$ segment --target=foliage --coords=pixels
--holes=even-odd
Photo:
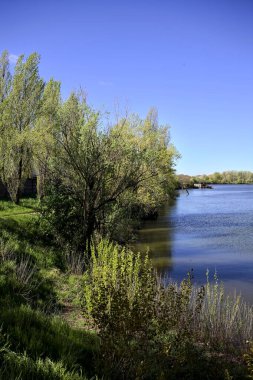
[[[9,68],[9,56],[7,51],[5,49],[2,54],[0,58],[0,106],[1,108],[2,104],[8,95],[10,90],[11,82],[11,76]]]
[[[249,350],[248,348],[246,355],[245,353],[244,358],[248,368],[248,377],[249,379],[253,379],[253,347],[252,342],[249,342],[248,340],[249,346]]]
[[[22,188],[26,179],[35,169],[37,176],[37,193],[40,200],[46,196],[42,206],[43,218],[49,222],[48,228],[61,246],[67,245],[80,253],[86,248],[90,252],[92,239],[96,233],[122,242],[130,239],[133,229],[137,227],[140,219],[147,216],[156,214],[157,207],[173,195],[175,187],[174,164],[179,155],[170,141],[168,127],[159,125],[156,109],[151,109],[144,120],[137,115],[130,115],[117,120],[114,125],[105,126],[102,114],[89,106],[82,94],[72,93],[66,101],[62,102],[60,92],[60,83],[52,79],[46,84],[39,76],[39,54],[33,53],[26,59],[22,54],[16,63],[13,75],[10,74],[8,52],[4,51],[0,59],[0,161],[0,178],[7,188],[12,201],[19,204]]]
[[[240,296],[234,295],[226,295],[222,284],[219,284],[216,274],[214,276],[214,284],[211,285],[208,278],[208,271],[207,274],[207,283],[205,287],[205,293],[202,304],[201,312],[198,317],[194,316],[194,324],[193,328],[198,335],[198,338],[206,344],[215,349],[228,352],[238,351],[244,351],[246,342],[253,336],[253,311],[252,307],[242,300]],[[192,298],[196,298],[195,293]]]
[[[38,54],[34,53],[29,56],[24,62],[24,55],[20,56],[16,64],[13,77],[8,73],[5,78],[5,84],[1,85],[2,88],[9,88],[5,92],[3,99],[0,105],[0,157],[1,161],[0,176],[2,182],[6,185],[11,198],[15,203],[19,202],[22,187],[32,170],[32,157],[33,153],[32,138],[33,128],[40,106],[44,83],[40,78],[38,70],[39,58]],[[6,58],[6,53],[2,54],[2,63]],[[0,71],[3,71],[4,64],[0,65]]]
[[[121,235],[128,222],[130,226],[142,216],[149,213],[172,195],[174,188],[174,176],[173,165],[177,154],[174,148],[170,143],[167,128],[160,127],[152,119],[149,114],[144,121],[135,116],[121,120],[115,125],[108,129],[101,129],[101,115],[88,106],[85,100],[73,95],[64,103],[60,113],[58,128],[55,138],[55,150],[50,179],[47,190],[48,195],[43,202],[43,214],[49,222],[56,236],[65,243],[71,243],[74,248],[81,251],[86,247],[90,251],[91,241],[96,231],[103,235],[108,235],[112,238],[117,238],[115,230],[121,230]]]
[[[45,279],[41,272],[36,264],[35,258],[26,252],[20,252],[17,245],[14,241],[9,239],[7,240],[0,239],[0,306],[4,304],[9,305],[17,304],[44,305],[52,301],[55,297],[52,287],[52,282],[49,278]]]
[[[246,341],[252,339],[252,310],[237,297],[231,298],[225,296],[222,286],[217,282],[198,289],[193,286],[190,276],[179,284],[165,284],[156,276],[147,255],[143,257],[108,241],[127,242],[143,217],[155,216],[159,206],[174,196],[175,183],[174,164],[179,155],[171,143],[168,127],[159,125],[156,109],[151,109],[144,120],[137,115],[127,115],[109,126],[104,126],[102,114],[89,106],[83,96],[73,93],[64,103],[61,99],[60,83],[51,79],[46,85],[39,75],[39,56],[35,52],[26,59],[20,55],[12,76],[9,67],[8,51],[0,56],[0,178],[7,187],[12,200],[20,205],[0,201],[0,379],[84,379],[98,373],[105,379],[237,379],[245,379],[245,368],[236,361],[245,349]],[[251,182],[251,172],[225,172],[199,178],[204,181],[231,182]],[[22,185],[34,169],[38,175],[38,201],[20,199]],[[252,356],[249,350],[245,358],[252,373]],[[71,311],[79,313],[82,307],[83,314],[72,320]],[[92,333],[84,330],[87,326],[95,329]],[[100,240],[101,236],[111,240]]]
[[[100,349],[96,362],[100,373],[111,379],[164,379],[168,378],[193,379],[224,379],[230,373],[236,376],[237,369],[240,374],[240,378],[244,378],[243,371],[234,367],[232,363],[222,357],[216,356],[216,352],[229,352],[226,345],[215,344],[199,333],[207,327],[207,319],[203,318],[206,314],[206,302],[211,304],[216,302],[215,288],[211,291],[212,286],[208,284],[209,289],[201,288],[197,290],[193,287],[190,276],[179,285],[173,284],[165,285],[155,276],[148,257],[142,258],[128,250],[114,245],[106,241],[101,241],[96,250],[93,246],[90,267],[84,275],[84,309],[87,316],[94,324],[100,338]],[[229,329],[228,339],[234,338],[233,343],[237,343],[238,333]],[[216,334],[217,343],[222,343],[226,341],[226,337]],[[219,309],[215,308],[213,319],[219,321]],[[248,309],[248,317],[252,319],[252,315]],[[240,321],[244,320],[245,315],[242,313]],[[227,316],[226,323],[232,322]],[[209,315],[211,319],[211,312],[209,308]]]
[[[33,135],[34,164],[37,172],[37,190],[38,198],[41,199],[45,196],[45,187],[49,174],[50,166],[55,142],[54,137],[59,119],[59,112],[61,104],[60,95],[60,83],[51,79],[45,86],[41,102],[40,112],[36,119],[36,123]]]
[[[152,328],[151,323],[154,312],[155,282],[151,272],[151,267],[147,256],[144,262],[141,261],[140,255],[134,255],[124,248],[119,252],[119,248],[107,242],[101,241],[96,251],[94,246],[92,250],[91,263],[90,271],[85,274],[85,304],[87,316],[93,319],[96,327],[99,331],[99,335],[101,339],[101,352],[99,357],[101,368],[108,377],[110,373],[113,378],[131,378],[136,375],[136,377],[141,369],[136,368],[138,362],[141,363],[148,351],[149,332]],[[141,346],[143,348],[142,353],[138,352]]]
[[[1,220],[0,269],[0,325],[2,329],[2,334],[0,338],[0,378],[5,380],[8,373],[8,378],[15,379],[19,378],[26,379],[58,379],[87,378],[80,372],[94,375],[93,351],[96,351],[96,338],[94,334],[83,331],[74,330],[60,318],[44,314],[43,310],[50,314],[61,311],[58,301],[56,282],[61,273],[52,269],[53,260],[46,262],[40,258],[38,240],[29,247],[29,240],[36,240],[36,230],[25,221],[26,216],[22,215],[21,219],[13,227],[13,234],[9,233],[9,228],[15,215]],[[45,247],[43,254],[52,255],[51,251]],[[22,234],[17,233],[18,226],[22,230]],[[27,206],[32,202],[26,201]]]
[[[178,175],[177,178],[180,184],[187,185],[193,185],[194,183],[198,183],[202,182],[206,183],[225,184],[249,184],[253,183],[253,173],[249,171],[225,171],[221,173],[217,172],[207,175],[188,176],[186,175]]]

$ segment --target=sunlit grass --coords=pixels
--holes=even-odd
[[[38,201],[36,199],[30,198],[24,198],[20,200],[20,204],[18,205],[10,201],[6,200],[0,200],[0,217],[4,217],[13,216],[21,214],[27,214],[36,212],[37,210]]]

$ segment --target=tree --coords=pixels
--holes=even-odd
[[[33,145],[35,164],[37,175],[37,194],[39,199],[42,199],[45,195],[45,185],[49,172],[50,162],[54,144],[55,143],[54,134],[56,131],[59,120],[59,112],[61,104],[60,93],[60,83],[51,79],[47,84],[46,84],[43,95],[39,114],[37,118],[33,135]]]
[[[15,203],[19,203],[21,191],[25,181],[32,170],[32,159],[33,151],[31,134],[33,130],[36,118],[40,108],[42,95],[44,86],[44,82],[40,78],[38,70],[39,58],[38,53],[33,53],[25,61],[23,55],[20,56],[15,67],[14,74],[11,81],[10,91],[6,95],[2,103],[1,110],[0,133],[1,131],[0,144],[0,156],[2,164],[1,171],[1,179],[5,184],[12,199]]]
[[[8,51],[5,50],[2,54],[0,58],[0,105],[1,105],[9,94],[10,87],[11,83],[11,76],[9,68],[9,56]]]
[[[112,224],[112,212],[121,209],[127,199],[129,204],[140,202],[140,198],[147,198],[146,202],[151,202],[151,197],[156,195],[155,192],[160,192],[159,199],[165,190],[173,172],[172,167],[176,151],[167,145],[165,129],[160,129],[150,122],[150,127],[137,117],[125,118],[112,127],[103,129],[101,123],[101,115],[88,106],[84,99],[80,99],[76,94],[72,94],[63,105],[60,114],[58,129],[55,135],[56,142],[55,146],[53,167],[49,187],[51,196],[47,197],[44,203],[46,207],[45,212],[57,234],[65,241],[71,241],[77,249],[82,250],[87,246],[89,252],[94,231],[108,233],[108,224]]]
[[[1,153],[3,151],[5,144],[5,142],[2,135],[3,132],[1,127],[3,111],[4,109],[4,102],[9,93],[11,81],[11,76],[9,68],[9,56],[8,51],[5,50],[0,57],[0,160],[1,158],[0,165],[0,180],[3,179],[2,175],[4,168],[5,164],[2,156]]]

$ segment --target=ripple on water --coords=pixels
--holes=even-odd
[[[205,274],[208,267],[213,273],[216,269],[220,278],[232,289],[234,284],[237,290],[253,301],[253,185],[216,185],[213,190],[191,190],[189,197],[184,193],[178,198],[173,206],[162,209],[157,222],[147,222],[140,234],[138,249],[142,250],[142,247],[149,248],[155,263],[161,272],[181,281],[189,269],[193,268],[196,282],[205,282]]]

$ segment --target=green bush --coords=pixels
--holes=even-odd
[[[147,256],[143,258],[127,249],[116,246],[106,241],[101,241],[97,247],[92,249],[90,266],[84,275],[84,310],[86,316],[97,330],[100,338],[100,350],[96,356],[97,371],[107,379],[210,379],[237,379],[245,379],[245,368],[224,355],[227,352],[215,351],[206,335],[201,335],[206,327],[208,332],[208,312],[210,321],[217,321],[217,328],[218,334],[213,334],[222,343],[227,339],[220,336],[222,329],[218,327],[220,322],[219,317],[220,308],[215,306],[218,302],[217,289],[208,283],[206,288],[195,289],[192,284],[191,275],[179,284],[164,284],[156,275]],[[226,314],[229,325],[228,340],[239,338],[236,330],[232,336],[230,326],[234,319],[236,304],[231,312],[231,318]],[[238,318],[242,322],[245,315],[241,313]],[[212,311],[206,307],[207,303],[213,307]],[[216,347],[228,347],[221,344]]]
[[[190,301],[191,289],[190,280],[184,281],[178,290],[173,286],[167,288],[163,287],[155,275],[147,255],[143,260],[139,254],[135,254],[124,248],[120,248],[106,241],[101,241],[97,248],[92,250],[90,270],[85,273],[85,310],[87,314],[93,321],[99,332],[101,346],[101,350],[97,361],[100,365],[100,372],[109,378],[118,379],[125,378],[129,379],[140,378],[163,378],[174,371],[176,364],[187,367],[189,363],[189,353],[196,358],[195,349],[192,343],[188,327],[188,306]]]
[[[152,274],[152,270],[148,257],[143,262],[139,255],[135,255],[126,249],[120,249],[105,241],[101,241],[96,250],[92,248],[91,263],[90,270],[85,273],[85,304],[87,316],[91,318],[99,332],[101,346],[101,350],[97,359],[100,365],[100,369],[107,377],[120,378],[126,376],[126,378],[133,378],[142,369],[137,367],[137,361],[142,366],[141,362],[143,358],[147,353],[147,344],[152,327],[150,323],[154,315],[155,297],[155,278]]]
[[[58,181],[52,181],[47,187],[47,196],[42,201],[40,211],[43,216],[41,220],[42,227],[46,235],[52,235],[56,243],[62,247],[67,246],[79,251],[83,251],[85,247],[83,232],[83,225],[84,221],[79,199],[75,198],[71,190]]]

